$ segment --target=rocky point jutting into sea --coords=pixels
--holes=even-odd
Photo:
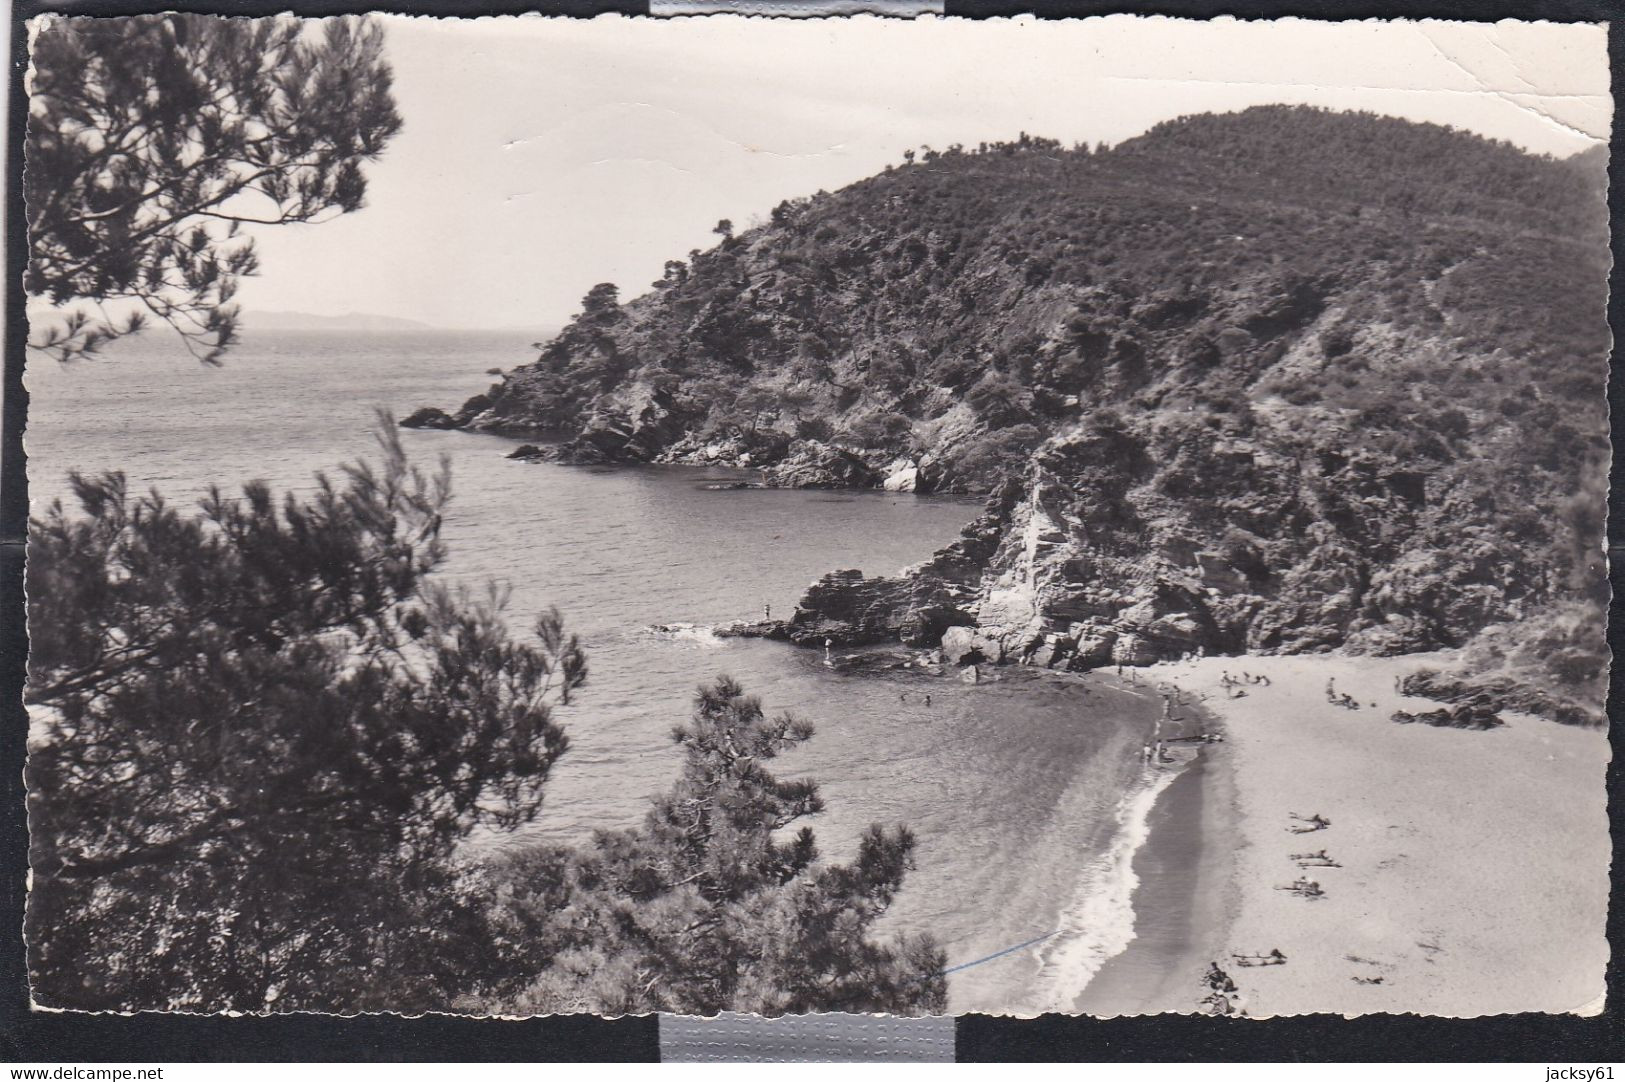
[[[1452,129],[1375,116],[1273,106],[1174,120],[1113,148],[1066,148],[1042,138],[934,152],[838,191],[781,203],[768,222],[669,264],[652,290],[622,305],[614,285],[595,286],[578,317],[539,354],[453,414],[426,408],[406,423],[536,438],[535,456],[580,463],[710,462],[760,468],[763,485],[992,493],[985,511],[955,543],[898,578],[838,570],[812,586],[792,620],[753,629],[807,644],[901,642],[940,649],[953,661],[1024,662],[1077,669],[1217,653],[1343,651],[1381,655],[1466,646],[1459,672],[1426,677],[1439,697],[1481,695],[1568,721],[1595,720],[1605,663],[1600,614],[1607,593],[1598,548],[1608,447],[1602,385],[1607,347],[1603,151],[1557,161]]]

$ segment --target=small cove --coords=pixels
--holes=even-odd
[[[540,820],[502,842],[581,841],[594,829],[631,826],[674,777],[679,761],[667,734],[689,711],[694,687],[722,672],[735,676],[773,712],[788,710],[816,723],[818,736],[775,764],[779,774],[819,779],[828,808],[812,822],[826,860],[845,860],[868,823],[907,823],[919,837],[918,864],[885,926],[888,931],[933,931],[957,965],[1049,933],[1077,894],[1080,870],[1112,843],[1120,799],[1139,768],[1138,751],[1158,707],[1155,694],[1104,680],[1058,680],[1009,669],[981,686],[904,671],[847,677],[824,666],[821,654],[771,642],[718,639],[705,631],[718,623],[790,612],[806,584],[836,567],[891,574],[952,540],[979,503],[873,492],[716,490],[707,486],[745,476],[739,471],[684,467],[584,469],[506,460],[514,441],[456,432],[405,431],[402,441],[422,464],[449,456],[456,495],[446,520],[447,578],[477,589],[493,578],[511,586],[510,623],[520,631],[546,606],[557,605],[589,651],[590,681],[560,716],[573,746],[554,774]],[[251,479],[309,492],[312,473],[370,454],[375,407],[403,414],[422,404],[454,405],[489,384],[488,370],[525,360],[523,335],[286,332],[248,337],[220,369],[202,369],[157,333],[110,349],[108,359],[31,371],[30,474],[35,511],[66,493],[65,472],[124,469],[134,489],[156,486],[174,503],[189,504],[213,481],[229,491]],[[1024,1012],[1047,1000],[1037,951],[1021,950],[953,975],[951,1010]],[[691,626],[677,635],[650,630],[656,624]]]

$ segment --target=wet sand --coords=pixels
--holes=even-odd
[[[1234,792],[1224,743],[1205,745],[1160,798],[1152,814],[1150,835],[1132,865],[1140,883],[1134,895],[1135,938],[1125,951],[1106,963],[1075,1003],[1076,1012],[1100,1016],[1130,1015],[1196,1011],[1204,993],[1199,981],[1210,960],[1221,956],[1234,912]]]

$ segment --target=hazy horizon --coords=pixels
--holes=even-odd
[[[1604,142],[1611,118],[1605,29],[1592,25],[1180,20],[1123,16],[1068,21],[847,18],[808,20],[512,17],[461,21],[382,15],[404,129],[369,171],[367,206],[319,226],[257,229],[262,273],[242,283],[242,308],[328,315],[368,313],[455,328],[562,325],[593,283],[613,281],[627,298],[646,292],[665,261],[714,244],[713,225],[723,217],[745,230],[781,200],[843,187],[899,162],[904,148],[1013,138],[1021,130],[1063,141],[1116,144],[1172,117],[1277,102],[1363,110],[1453,126],[1561,157]]]

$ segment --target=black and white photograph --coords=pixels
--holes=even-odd
[[[1603,1012],[1608,951],[1607,679],[1609,29],[1595,23],[1084,18],[237,17],[176,13],[30,19],[21,178],[27,229],[27,986],[40,1011],[195,1014],[1040,1016],[1581,1015]]]

